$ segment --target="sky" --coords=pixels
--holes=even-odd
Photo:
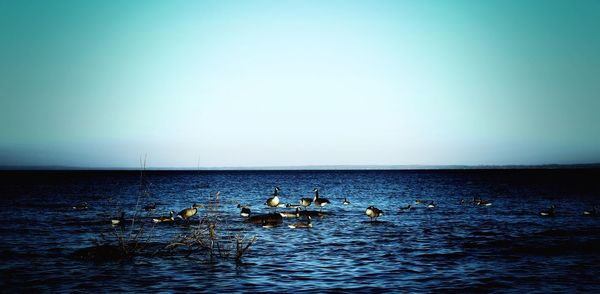
[[[140,156],[147,156],[149,167],[227,167],[333,165],[453,165],[562,164],[600,162],[600,1],[192,1],[0,1],[0,165],[11,166],[139,167]]]

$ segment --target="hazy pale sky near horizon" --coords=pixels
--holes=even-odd
[[[145,153],[151,167],[248,166],[369,164],[527,164],[600,162],[600,1],[8,1],[0,0],[0,165],[60,165],[90,167],[136,167]]]

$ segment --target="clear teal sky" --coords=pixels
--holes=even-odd
[[[0,1],[0,165],[62,165],[92,167],[137,167],[140,155],[147,154],[150,167],[251,166],[365,164],[528,164],[600,162],[600,1],[172,1]]]

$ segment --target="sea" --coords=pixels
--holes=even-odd
[[[386,170],[274,170],[209,171],[203,170],[169,171],[162,170],[7,171],[0,171],[0,292],[204,292],[211,293],[234,292],[322,293],[357,292],[513,292],[522,293],[575,292],[600,293],[600,216],[583,214],[600,204],[600,168],[547,169],[524,169]],[[82,259],[75,254],[83,249],[117,241],[119,234],[131,234],[144,227],[143,241],[161,246],[201,228],[210,203],[218,201],[219,236],[238,235],[255,241],[239,260],[210,255],[199,249],[177,251],[172,254],[143,254],[120,259]],[[283,218],[281,225],[266,226],[244,222],[237,204],[248,205],[253,215],[293,212],[301,197],[314,197],[314,188],[319,188],[319,196],[331,202],[322,208],[311,206],[305,209],[322,213],[311,218],[312,228],[289,228],[290,224],[308,221],[304,218]],[[184,209],[195,203],[203,205],[191,219],[154,224],[151,219]],[[274,194],[274,187],[280,187],[280,202],[292,207],[269,208],[264,202]],[[369,205],[383,210],[383,215],[372,221],[365,213]],[[125,213],[124,225],[113,226],[110,221],[121,213]],[[553,205],[556,213],[550,216],[539,215]],[[156,204],[156,210],[146,212],[142,207]],[[474,205],[473,199],[484,201],[490,205]],[[344,206],[344,197],[351,203]]]

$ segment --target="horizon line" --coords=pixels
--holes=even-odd
[[[224,170],[227,171],[244,170],[248,171],[257,170],[271,170],[275,171],[279,170],[283,171],[290,170],[450,170],[473,169],[549,169],[572,168],[600,168],[600,162],[594,163],[584,163],[562,164],[553,163],[543,164],[510,164],[496,165],[492,164],[470,165],[453,164],[445,165],[412,164],[402,165],[306,165],[274,166],[223,166],[201,167],[147,167],[142,169],[149,171],[214,171]],[[119,170],[128,171],[140,170],[143,168],[137,167],[87,167],[75,166],[45,165],[37,166],[33,165],[11,166],[4,166],[0,165],[0,171],[92,171],[96,170],[101,171]]]

